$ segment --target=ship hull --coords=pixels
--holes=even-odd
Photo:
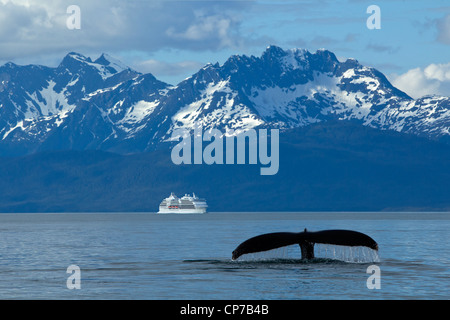
[[[188,209],[176,209],[160,208],[160,211],[159,209],[158,214],[202,214],[206,213],[206,208]]]

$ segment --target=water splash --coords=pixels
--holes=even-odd
[[[314,251],[316,259],[321,259],[321,261],[337,260],[350,263],[358,263],[381,262],[377,251],[369,248],[360,246],[354,247],[325,244],[315,244]],[[298,245],[293,245],[261,252],[246,254],[237,259],[240,261],[258,261],[281,260],[291,261],[301,259],[301,252]]]
[[[359,246],[354,247],[344,246],[325,244],[315,244],[315,257],[325,258],[338,260],[346,262],[355,263],[381,262],[377,251],[367,247]]]

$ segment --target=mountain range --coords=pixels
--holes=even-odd
[[[207,64],[190,77],[175,85],[164,83],[151,74],[141,74],[105,53],[95,60],[75,52],[68,53],[56,68],[35,65],[21,66],[10,63],[0,66],[0,212],[143,211],[156,211],[160,200],[173,192],[180,194],[194,192],[207,199],[211,211],[313,211],[448,210],[450,206],[450,190],[447,186],[450,178],[450,97],[430,96],[414,99],[392,85],[382,73],[353,59],[341,61],[330,51],[318,50],[314,53],[301,49],[284,50],[270,45],[260,56],[233,55],[223,64]],[[224,132],[238,133],[253,128],[280,128],[280,161],[278,174],[271,176],[260,176],[260,165],[175,165],[170,161],[171,133],[178,128],[192,129],[200,123],[204,129],[216,128]]]
[[[393,86],[382,73],[373,68],[364,66],[353,58],[340,62],[332,52],[320,49],[314,53],[301,49],[284,50],[275,46],[269,46],[260,57],[232,55],[223,65],[209,63],[190,77],[176,85],[171,85],[158,80],[151,74],[140,74],[105,53],[94,61],[78,53],[69,53],[56,68],[33,65],[23,66],[8,63],[0,67],[0,155],[8,156],[32,154],[36,152],[56,150],[101,150],[125,154],[165,148],[173,130],[179,128],[192,129],[196,123],[207,129],[215,127],[223,131],[270,127],[285,130],[333,120],[346,120],[382,130],[391,130],[437,140],[450,141],[450,97],[428,96],[415,100]]]

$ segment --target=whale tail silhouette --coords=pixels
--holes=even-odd
[[[349,230],[327,230],[312,232],[307,231],[305,228],[304,231],[299,233],[291,232],[281,232],[264,234],[256,236],[245,241],[238,246],[232,253],[232,259],[235,260],[244,254],[265,251],[295,244],[299,244],[301,251],[302,259],[310,259],[314,258],[314,243],[341,245],[344,246],[363,246],[368,247],[374,250],[378,250],[378,244],[369,236],[360,232]]]

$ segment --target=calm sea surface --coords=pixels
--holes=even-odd
[[[450,213],[211,213],[203,215],[157,215],[153,213],[90,213],[56,214],[0,214],[0,299],[218,299],[441,299],[450,299]],[[231,253],[238,244],[249,238],[263,233],[283,231],[299,232],[306,228],[311,231],[327,229],[351,229],[366,233],[377,241],[380,249],[378,255],[371,251],[358,248],[351,249],[334,246],[316,246],[316,259],[306,262],[300,261],[300,251],[298,246],[245,256],[236,261],[231,261]],[[68,289],[66,280],[73,275],[66,271],[71,264],[80,267],[80,289]],[[369,289],[367,268],[373,265],[379,266],[379,289]]]

